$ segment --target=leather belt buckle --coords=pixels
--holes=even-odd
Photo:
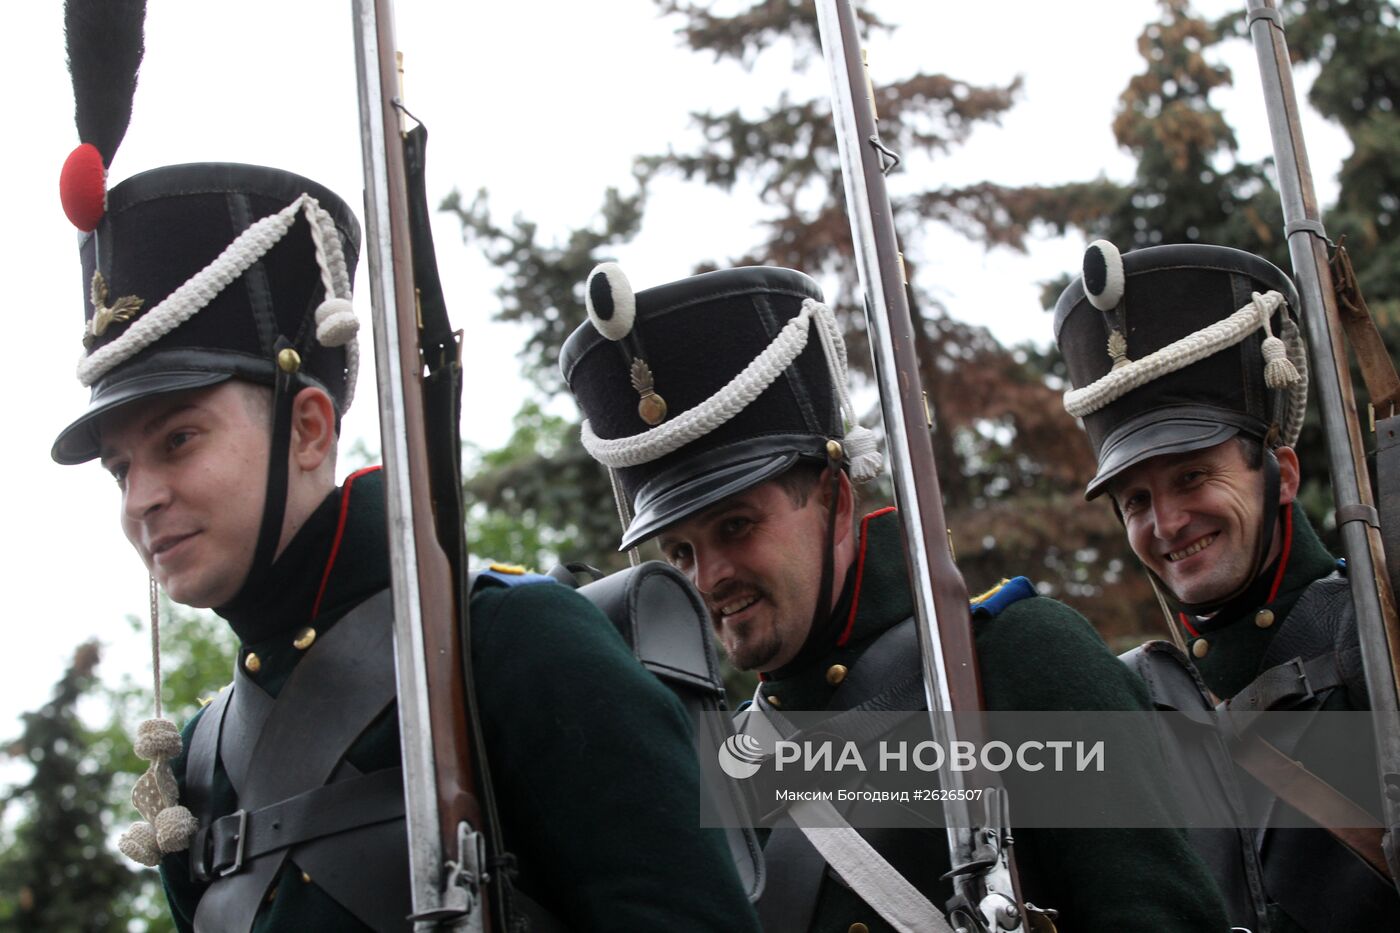
[[[217,874],[219,878],[227,877],[240,871],[243,865],[247,832],[248,814],[245,809],[240,809],[214,822],[210,834],[213,844],[212,863],[209,869],[210,875]],[[236,823],[236,828],[233,837],[230,841],[234,850],[231,861],[224,862],[221,850],[225,848],[225,833],[220,830],[231,822]]]
[[[1314,698],[1316,694],[1312,687],[1303,661],[1301,657],[1294,657],[1289,663],[1294,667],[1297,673],[1297,677],[1306,693],[1298,702],[1305,702]]]

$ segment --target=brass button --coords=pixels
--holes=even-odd
[[[1262,629],[1270,628],[1274,623],[1275,619],[1275,615],[1270,609],[1262,609],[1256,615],[1254,621],[1256,626]]]
[[[832,460],[838,460],[842,459],[844,452],[841,444],[835,440],[828,440],[826,447],[828,457]]]
[[[765,697],[771,706],[778,708],[782,706],[780,699],[775,695]]]
[[[277,365],[284,373],[293,374],[297,372],[301,365],[301,360],[300,356],[296,350],[289,347],[280,351],[277,355]]]
[[[826,680],[830,685],[835,686],[841,683],[845,678],[848,672],[848,668],[844,665],[840,664],[834,664],[828,668],[826,675]]]
[[[1200,638],[1195,641],[1191,646],[1192,654],[1197,658],[1204,658],[1208,653],[1210,646],[1206,639]]]
[[[306,872],[304,870],[301,874],[301,879],[303,883],[310,883],[312,879],[310,875]]]
[[[869,927],[865,924],[861,922],[857,922],[850,925],[848,929],[848,933],[869,933]]]
[[[294,647],[300,650],[305,650],[313,644],[317,636],[316,630],[311,627],[303,627],[297,634],[292,643]]]
[[[261,669],[262,663],[257,653],[249,652],[245,658],[244,663],[245,669],[251,673],[256,673]]]

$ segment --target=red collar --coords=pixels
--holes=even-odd
[[[316,618],[334,566],[338,556],[347,521],[352,486],[359,477],[380,470],[381,466],[377,465],[363,468],[349,475],[341,488],[341,499],[336,529],[330,553],[325,566],[317,593],[310,615],[311,620]]]
[[[846,623],[836,642],[837,647],[844,647],[848,641],[852,632],[859,605],[864,573],[868,539],[868,525],[871,520],[894,511],[896,507],[890,506],[866,515],[862,520],[859,533],[859,548],[857,556],[857,566],[850,608]]]

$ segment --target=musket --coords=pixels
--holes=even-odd
[[[1312,385],[1316,387],[1326,442],[1336,513],[1348,566],[1348,578],[1357,613],[1361,653],[1376,736],[1384,825],[1383,849],[1393,879],[1400,879],[1400,736],[1386,727],[1400,707],[1400,625],[1383,550],[1378,515],[1371,491],[1348,362],[1327,254],[1328,241],[1319,211],[1303,137],[1282,20],[1272,0],[1247,0],[1248,25],[1259,63],[1273,145],[1290,256],[1308,340]]]
[[[922,660],[924,686],[935,741],[945,744],[954,739],[952,713],[965,723],[984,707],[967,591],[951,555],[930,431],[933,426],[921,380],[904,272],[884,176],[899,160],[880,140],[872,86],[865,65],[850,0],[816,0],[819,30],[832,88],[832,101],[845,193],[868,324],[893,475],[895,499],[902,522]],[[984,772],[976,778],[984,788],[985,810],[975,813],[972,802],[953,800],[945,803],[954,894],[946,909],[953,926],[972,931],[1024,929],[1029,921],[1019,893],[1011,851],[1005,791]],[[946,766],[937,775],[945,791],[964,790],[966,776]]]
[[[460,469],[460,342],[447,321],[428,228],[422,164],[426,133],[421,125],[406,133],[390,0],[353,0],[353,13],[365,188],[365,214],[390,544],[397,686],[415,930],[482,931],[508,929],[509,899],[499,865],[500,840],[470,676],[466,560]]]

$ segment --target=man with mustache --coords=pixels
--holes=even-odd
[[[760,266],[713,272],[634,293],[617,264],[604,263],[585,285],[590,317],[565,343],[560,367],[585,416],[582,443],[610,471],[624,522],[623,549],[655,539],[666,559],[689,577],[706,601],[716,634],[735,666],[760,672],[758,706],[785,711],[846,709],[879,698],[919,659],[898,516],[889,508],[857,520],[853,484],[877,475],[881,458],[870,431],[857,426],[847,395],[845,346],[816,284],[801,272]],[[1028,901],[1060,911],[1061,930],[1226,930],[1227,922],[1211,881],[1176,830],[1018,830],[1015,848]],[[1018,577],[974,603],[977,649],[988,708],[1005,710],[1146,710],[1142,684],[1116,661],[1084,619]],[[766,930],[855,932],[894,929],[883,904],[871,902],[815,854],[798,830],[775,830],[765,848],[769,882],[758,904]],[[951,894],[943,830],[864,831],[883,861],[875,870],[903,876],[940,910]],[[1132,780],[1148,788],[1152,771],[1145,762]],[[1168,806],[1148,793],[1147,808]],[[903,702],[922,704],[922,691]]]
[[[1298,324],[1299,302],[1292,281],[1260,257],[1227,247],[1193,244],[1151,247],[1122,254],[1107,241],[1096,241],[1086,252],[1083,274],[1059,297],[1054,330],[1072,381],[1065,408],[1082,419],[1099,462],[1085,498],[1108,497],[1124,525],[1128,541],[1171,610],[1169,621],[1190,657],[1161,642],[1142,647],[1124,658],[1153,684],[1153,700],[1163,708],[1205,710],[1224,700],[1232,710],[1340,711],[1369,709],[1357,642],[1356,616],[1343,566],[1325,549],[1297,501],[1301,473],[1295,445],[1307,399],[1306,358]],[[1390,880],[1382,876],[1378,833],[1369,858],[1321,828],[1280,829],[1278,812],[1291,809],[1265,792],[1275,816],[1255,832],[1196,837],[1237,923],[1258,930],[1390,929],[1400,925],[1400,901]],[[1283,752],[1335,784],[1335,790],[1379,813],[1375,750],[1368,738],[1344,745],[1322,720],[1276,740]],[[1190,743],[1165,755],[1173,770],[1163,778],[1181,787],[1207,784],[1214,766]],[[1264,790],[1246,778],[1246,798]],[[1242,818],[1235,826],[1258,827],[1260,822]],[[1200,680],[1175,674],[1193,667]]]

